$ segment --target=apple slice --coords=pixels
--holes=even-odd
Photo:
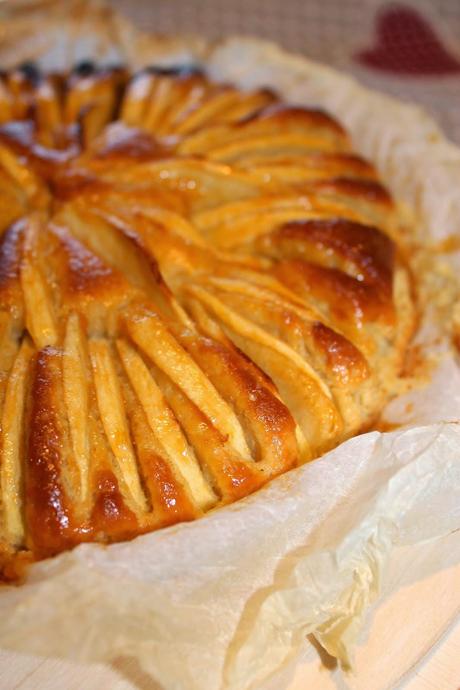
[[[134,506],[136,513],[146,513],[148,508],[146,498],[142,488],[136,458],[132,444],[124,409],[124,404],[110,346],[108,342],[102,339],[94,339],[89,341],[89,352],[92,365],[97,401],[101,419],[107,439],[115,459],[115,473],[130,504]]]
[[[207,121],[214,121],[218,120],[220,116],[230,110],[242,100],[239,91],[228,88],[217,89],[217,92],[195,108],[179,123],[175,129],[176,134],[184,135],[206,125]]]
[[[244,433],[238,420],[232,409],[219,395],[214,387],[204,373],[186,351],[182,348],[163,322],[155,313],[143,311],[134,314],[125,320],[128,332],[134,341],[147,355],[190,399],[210,420],[223,436],[227,438],[229,444],[235,452],[245,459],[250,459],[251,455],[245,439]]]
[[[28,201],[33,204],[36,209],[45,206],[48,202],[49,198],[49,194],[44,184],[26,163],[22,161],[21,157],[5,146],[0,143],[0,165],[8,174],[24,193]]]
[[[56,87],[49,78],[45,77],[41,81],[37,86],[35,94],[36,104],[35,115],[40,143],[50,147],[56,146],[56,138],[62,126],[62,107]]]
[[[309,153],[313,151],[330,152],[336,151],[337,147],[334,141],[311,134],[288,133],[276,135],[256,137],[245,140],[228,142],[207,152],[208,159],[230,164],[244,162],[246,156],[257,154],[263,158],[277,154],[287,155]]]
[[[74,457],[79,476],[78,489],[78,499],[81,504],[85,503],[89,494],[89,478],[90,456],[88,420],[88,374],[89,376],[85,341],[79,317],[74,311],[68,318],[64,344],[63,373],[64,396]]]
[[[0,82],[0,124],[2,124],[11,121],[12,117],[12,102],[11,95],[8,89],[1,79]]]
[[[181,343],[186,347],[220,393],[232,406],[244,427],[252,449],[257,471],[262,472],[266,479],[297,464],[298,452],[295,434],[295,423],[286,406],[280,401],[273,386],[258,368],[238,351],[230,341],[224,343],[215,341],[208,337],[197,336],[188,334],[181,338]]]
[[[26,229],[24,247],[24,255],[20,271],[20,280],[25,307],[27,328],[38,349],[42,349],[49,345],[57,344],[58,336],[56,318],[49,288],[42,273],[41,269],[36,262],[36,247],[40,230],[40,221],[35,217],[29,219]]]
[[[197,286],[187,286],[187,290],[195,297],[217,318],[232,341],[264,371],[272,378],[279,390],[282,399],[299,425],[314,453],[322,452],[334,444],[342,431],[343,422],[338,410],[332,399],[330,390],[308,363],[290,347],[241,316],[227,306],[204,288]]]
[[[211,507],[217,500],[213,492],[205,480],[192,450],[188,444],[184,435],[178,423],[166,401],[160,389],[140,355],[125,341],[119,340],[116,345],[129,379],[144,410],[149,426],[164,450],[175,471],[189,488],[193,498],[200,508],[205,510]]]
[[[205,235],[210,240],[220,248],[229,249],[250,243],[259,237],[286,223],[298,220],[340,217],[352,220],[365,222],[362,215],[344,205],[323,200],[312,194],[291,194],[281,197],[261,197],[257,199],[225,204],[196,214],[191,219]]]
[[[33,348],[29,340],[24,339],[13,365],[7,384],[1,420],[2,435],[1,443],[0,479],[2,514],[2,530],[8,543],[15,546],[20,546],[24,539],[24,527],[22,513],[22,451],[23,421],[27,374],[30,360],[33,352]]]
[[[134,76],[127,87],[121,108],[120,119],[130,126],[137,127],[141,126],[143,121],[144,115],[147,108],[154,85],[155,76],[146,71]]]

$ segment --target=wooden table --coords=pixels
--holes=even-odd
[[[372,623],[357,651],[356,660],[357,673],[344,684],[332,659],[322,658],[311,644],[301,661],[297,662],[288,680],[281,686],[276,681],[267,690],[381,690],[460,690],[460,565],[445,568],[428,576],[409,586],[404,586],[391,596],[381,598],[373,613]],[[112,690],[161,690],[132,658],[119,658],[111,665],[96,664],[86,665],[54,659],[43,659],[26,655],[0,651],[0,690],[99,690],[105,688]],[[417,612],[412,618],[408,625],[408,612]]]

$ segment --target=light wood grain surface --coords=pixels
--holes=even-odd
[[[29,656],[9,653],[0,651],[0,690],[99,690],[103,688],[114,690],[160,690],[148,675],[144,673],[137,662],[130,658],[120,659],[110,666],[99,664],[85,666],[57,660],[45,660]],[[414,670],[410,678],[398,685],[394,690],[458,690],[460,686],[460,623],[456,623]],[[325,668],[320,666],[319,656],[315,660],[316,672],[314,682],[299,668],[291,684],[286,690],[325,690],[329,688],[338,689],[338,684],[332,680]]]
[[[269,690],[460,690],[460,565],[445,568],[401,589],[380,601],[375,609],[371,624],[357,650],[355,674],[344,678],[332,659],[320,653],[309,642],[306,652],[293,668],[290,677],[270,684]],[[97,664],[83,664],[53,659],[46,659],[10,652],[0,651],[0,690],[98,690],[102,688],[113,690],[161,690],[133,658],[118,658],[111,665]]]

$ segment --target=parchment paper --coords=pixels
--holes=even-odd
[[[136,656],[147,671],[168,690],[242,690],[256,687],[293,658],[310,632],[346,666],[350,664],[353,646],[369,605],[376,597],[389,554],[399,547],[425,549],[460,527],[460,370],[448,342],[449,301],[443,300],[445,324],[435,318],[438,307],[427,310],[418,339],[435,357],[429,382],[422,388],[411,391],[389,405],[388,419],[407,425],[390,433],[373,432],[351,439],[319,460],[280,477],[255,495],[194,522],[173,527],[114,546],[84,545],[53,559],[34,565],[21,587],[4,587],[0,592],[0,645],[6,649],[85,660],[107,660],[122,654]],[[206,51],[198,41],[179,46],[180,59],[198,60],[216,77],[246,86],[272,85],[290,101],[326,107],[349,128],[358,149],[377,163],[386,182],[415,215],[420,236],[425,242],[443,239],[460,229],[460,152],[445,141],[435,125],[419,110],[363,89],[348,78],[326,68],[282,53],[268,43],[236,38]],[[137,64],[159,54],[159,43],[138,34],[116,20],[109,26],[117,43],[106,52]],[[40,51],[43,60],[56,66],[73,60],[72,41],[80,57],[93,55],[98,40],[87,33],[79,44],[78,32],[61,36],[58,50],[49,30],[48,42]],[[162,43],[162,61],[178,62],[178,42],[168,48],[168,41]],[[445,257],[445,288],[450,285],[455,256]]]

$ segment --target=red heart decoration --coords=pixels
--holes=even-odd
[[[401,5],[391,5],[382,9],[376,17],[376,28],[377,46],[364,50],[356,55],[356,59],[367,66],[377,69],[402,74],[425,75],[442,75],[460,73],[460,61],[450,54],[427,20],[417,11],[409,7]]]

